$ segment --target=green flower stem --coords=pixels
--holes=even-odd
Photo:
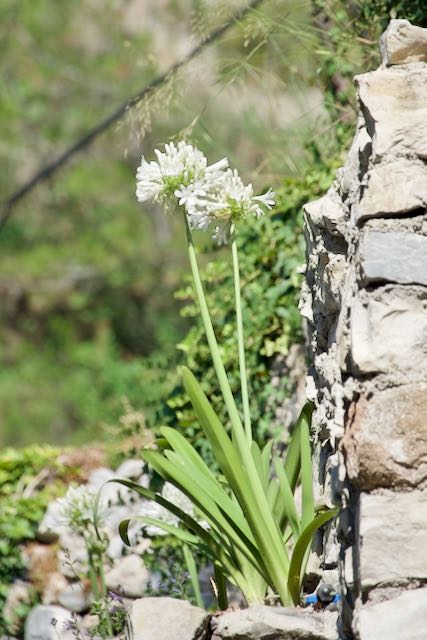
[[[190,577],[191,584],[195,600],[195,604],[200,608],[204,609],[204,604],[201,593],[196,564],[194,556],[188,544],[183,544],[183,552],[185,560]]]
[[[244,341],[241,294],[239,264],[237,245],[235,234],[235,227],[233,223],[231,226],[231,248],[233,265],[236,317],[240,376],[242,399],[245,433],[250,442],[252,439],[252,432],[250,412],[248,388]]]
[[[208,308],[198,267],[196,255],[191,233],[185,211],[184,213],[188,250],[191,269],[196,293],[207,340],[215,370],[227,410],[235,433],[237,438],[242,435],[244,436],[243,426],[241,422],[238,410],[233,396],[224,366],[222,361]]]
[[[98,572],[101,584],[102,594],[105,604],[105,615],[109,636],[111,638],[114,636],[113,627],[109,609],[108,604],[107,589],[104,570],[103,565],[102,553],[99,558]]]

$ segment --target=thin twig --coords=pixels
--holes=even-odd
[[[35,186],[48,179],[77,154],[92,144],[96,138],[108,129],[116,122],[130,109],[168,80],[192,60],[203,52],[205,48],[219,39],[237,22],[245,18],[248,13],[255,10],[264,0],[252,0],[249,4],[238,11],[226,22],[211,32],[182,58],[169,67],[164,73],[158,75],[139,92],[121,104],[93,128],[51,162],[43,167],[30,179],[9,196],[2,204],[0,212],[0,231],[2,230],[10,217],[16,204],[33,190]]]

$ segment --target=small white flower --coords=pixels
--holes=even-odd
[[[77,533],[81,533],[83,529],[94,521],[94,512],[97,493],[89,489],[85,486],[77,486],[79,487],[70,486],[63,498],[59,498],[56,502],[59,508],[58,511],[60,515],[61,524],[68,526]],[[97,512],[98,520],[101,521],[105,515],[105,504],[100,502]]]
[[[219,174],[228,166],[228,161],[223,159],[208,167],[207,160],[202,152],[181,140],[177,145],[173,143],[166,144],[164,153],[155,149],[157,161],[148,162],[142,157],[140,166],[137,171],[137,188],[136,192],[137,198],[140,202],[151,200],[157,201],[175,196],[183,200],[182,205],[186,201],[184,189],[203,180],[208,184],[216,179]]]
[[[237,171],[229,169],[219,175],[215,182],[203,188],[200,184],[196,192],[186,198],[185,204],[191,229],[199,229],[206,230],[213,226],[213,238],[219,245],[228,242],[232,223],[249,215],[261,216],[264,212],[262,207],[271,208],[274,204],[274,193],[270,188],[264,195],[254,196],[252,184],[244,185]]]

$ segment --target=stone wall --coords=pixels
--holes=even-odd
[[[315,458],[318,502],[344,505],[339,524],[327,533],[322,552],[310,560],[310,568],[329,581],[340,582],[344,598],[340,615],[340,637],[362,640],[400,639],[411,640],[427,638],[427,186],[427,30],[413,26],[406,20],[392,20],[381,40],[382,64],[378,70],[355,77],[360,109],[357,130],[346,162],[325,197],[306,205],[307,273],[300,308],[308,323],[312,366],[307,381],[307,392],[315,404],[314,425],[316,440]]]

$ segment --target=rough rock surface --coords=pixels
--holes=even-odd
[[[121,558],[120,562],[115,565],[105,576],[107,588],[126,597],[137,598],[143,595],[149,581],[150,577],[149,573],[140,556],[132,553],[131,555]]]
[[[427,415],[427,384],[411,384],[378,391],[370,397],[363,395],[349,408],[349,422],[342,443],[342,448],[345,454],[348,477],[359,487],[367,490],[379,487],[412,487],[426,483],[427,477],[427,421],[419,418]],[[384,407],[388,407],[386,420],[384,414]]]
[[[207,627],[210,619],[210,615],[186,601],[165,597],[146,597],[134,601],[128,613],[128,640],[205,640]]]
[[[327,611],[320,613],[279,607],[259,606],[237,611],[224,613],[211,621],[213,632],[212,640],[271,640],[336,640],[338,636],[336,625],[337,613]]]
[[[399,231],[389,232],[366,231],[361,239],[360,252],[360,264],[363,275],[363,279],[366,283],[391,282],[403,284],[418,284],[427,286],[427,236]],[[426,174],[426,191],[427,189],[427,172]]]
[[[307,321],[311,362],[306,385],[307,396],[314,402],[313,433],[315,439],[314,466],[316,477],[315,496],[318,503],[341,505],[340,520],[326,529],[317,560],[310,558],[310,566],[317,575],[333,580],[343,596],[339,617],[340,638],[374,639],[427,638],[426,626],[409,618],[418,616],[413,602],[422,607],[419,618],[426,620],[425,589],[419,589],[427,580],[427,427],[427,135],[427,30],[394,19],[382,39],[383,67],[355,78],[360,110],[356,133],[344,167],[338,170],[336,179],[322,199],[305,205],[305,229],[307,248],[307,267],[300,308]],[[399,609],[409,604],[410,616]]]
[[[418,368],[415,375],[427,377],[427,291],[388,287],[370,292],[363,291],[356,295],[351,306],[350,328],[351,332],[351,358],[357,372],[361,374],[400,372],[409,374],[414,371],[414,354],[418,355]]]
[[[356,80],[362,111],[365,115],[367,130],[372,139],[372,161],[377,162],[389,154],[393,162],[397,155],[427,159],[427,65],[423,63],[414,63],[403,67],[395,67],[383,69],[357,76]],[[407,184],[401,187],[407,190]]]
[[[427,34],[426,30],[417,26],[413,25],[407,20],[397,19],[392,19],[382,37],[380,44],[383,64],[387,66],[399,64],[406,64],[412,62],[420,61],[427,62]]]
[[[72,631],[66,629],[65,624],[71,620],[71,613],[66,609],[59,606],[53,606],[37,605],[30,613],[26,621],[25,628],[25,640],[72,640],[74,636]]]
[[[427,547],[427,491],[414,490],[408,493],[387,491],[382,493],[362,493],[360,501],[360,579],[363,589],[383,583],[389,584],[410,579],[427,580],[427,555],[424,551]]]
[[[356,613],[355,622],[358,640],[421,640],[426,637],[427,621],[427,588],[421,588],[407,591],[392,599],[366,606],[362,608]]]

